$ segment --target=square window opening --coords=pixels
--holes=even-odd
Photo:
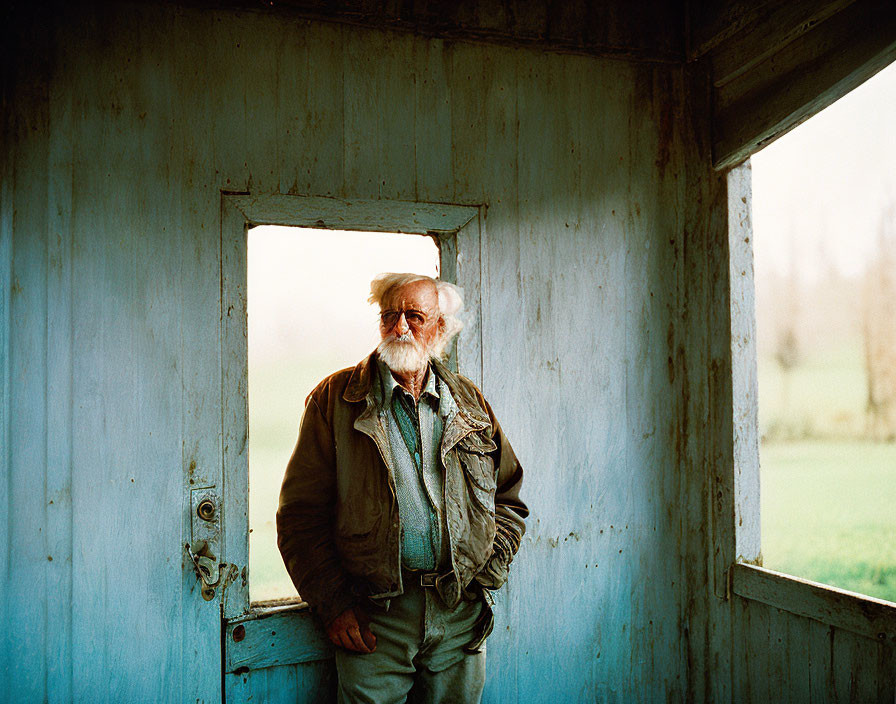
[[[367,301],[371,279],[385,271],[412,272],[438,277],[441,255],[435,237],[381,232],[345,231],[266,225],[249,228],[247,281],[249,424],[249,596],[252,606],[271,606],[298,601],[298,596],[282,562],[276,543],[276,512],[281,481],[295,443],[305,398],[323,378],[340,369],[355,365],[375,348],[378,342],[378,312]]]
[[[896,184],[891,171],[896,158],[896,64],[891,66],[751,159],[761,504],[761,550],[763,567],[896,603],[896,462]]]

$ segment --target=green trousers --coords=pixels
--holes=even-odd
[[[479,704],[485,679],[485,647],[477,654],[466,653],[463,649],[471,640],[475,623],[483,607],[481,602],[462,601],[455,609],[447,608],[434,589],[422,587],[407,578],[404,585],[405,593],[391,601],[388,609],[370,605],[371,629],[377,639],[376,651],[369,654],[356,653],[337,648],[335,659],[338,676],[338,704],[398,704],[406,702],[433,704]]]

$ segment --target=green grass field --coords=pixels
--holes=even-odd
[[[761,520],[763,565],[769,568],[896,602],[896,445],[872,442],[861,439],[865,428],[866,379],[860,338],[848,339],[803,358],[798,366],[785,375],[772,358],[759,360],[759,423],[764,440],[760,450],[761,470]]]
[[[896,446],[863,442],[804,442],[764,444],[761,450],[761,520],[763,565],[769,568],[883,599],[896,601]]]

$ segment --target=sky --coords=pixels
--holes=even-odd
[[[379,343],[377,308],[367,303],[371,280],[376,274],[389,271],[418,273],[436,276],[438,272],[438,250],[432,238],[403,234],[304,229],[263,225],[250,230],[248,252],[248,315],[250,354],[254,362],[272,362],[287,359],[302,350],[317,357],[361,360]]]
[[[896,64],[892,64],[832,105],[752,156],[754,251],[757,279],[766,271],[789,272],[791,256],[798,255],[797,269],[802,280],[815,281],[830,261],[843,274],[851,276],[860,273],[871,254],[886,204],[896,202]]]

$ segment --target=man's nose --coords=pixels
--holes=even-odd
[[[407,323],[404,313],[401,313],[395,325],[395,330],[399,336],[407,334],[410,330],[409,326]]]

